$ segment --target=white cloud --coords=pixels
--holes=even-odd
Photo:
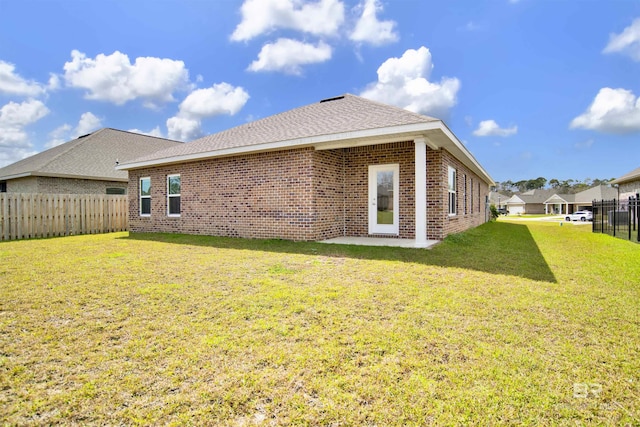
[[[166,123],[168,131],[168,138],[179,141],[190,141],[203,136],[200,120],[177,116],[175,116],[168,119]]]
[[[49,109],[39,100],[30,100],[20,103],[10,102],[1,108],[0,109],[0,129],[21,128],[37,121],[49,113]]]
[[[42,85],[33,81],[28,81],[15,73],[15,65],[0,60],[0,93],[12,95],[27,96],[31,97],[40,95],[44,93],[44,89]]]
[[[72,60],[64,65],[64,79],[68,86],[87,90],[86,99],[107,101],[120,105],[135,99],[142,99],[146,105],[151,107],[159,103],[173,101],[173,92],[189,87],[188,71],[182,61],[152,57],[138,57],[132,65],[127,55],[117,51],[110,55],[98,54],[95,59],[87,58],[84,53],[74,50],[71,52]]]
[[[623,133],[640,132],[640,98],[638,98],[629,90],[620,88],[614,89],[608,87],[600,89],[593,102],[585,112],[571,121],[570,128],[578,128],[589,129],[609,133]]]
[[[509,128],[502,128],[493,120],[485,120],[480,122],[478,128],[473,133],[474,135],[479,136],[498,136],[505,137],[516,134],[518,129],[516,125]]]
[[[610,37],[609,42],[602,52],[604,53],[620,53],[628,55],[635,61],[640,61],[640,18],[636,18],[631,25],[627,27],[619,34],[611,34]]]
[[[101,120],[96,116],[90,112],[86,112],[82,114],[73,136],[75,138],[92,132],[102,126]]]
[[[0,109],[0,167],[4,166],[34,154],[33,147],[29,139],[29,136],[25,129],[29,125],[36,122],[48,114],[49,110],[41,101],[35,100],[29,100],[21,103],[9,102]]]
[[[332,35],[336,33],[344,20],[344,4],[339,0],[320,0],[314,1],[292,0],[245,0],[241,8],[242,20],[238,25],[231,36],[231,40],[238,41],[246,41],[265,33],[278,29],[291,29],[315,35]]]
[[[188,141],[202,136],[201,124],[201,120],[205,118],[223,114],[234,115],[239,112],[249,99],[249,94],[241,87],[236,87],[224,82],[219,84],[215,84],[209,88],[195,90],[188,95],[179,106],[179,111],[177,115],[168,119],[166,123],[168,130],[168,138],[181,141]]]
[[[209,88],[195,90],[188,95],[180,105],[180,111],[189,117],[196,118],[204,118],[222,114],[235,115],[245,104],[249,98],[248,93],[241,87],[235,87],[225,82],[219,84],[215,84]]]
[[[78,138],[79,136],[86,135],[102,127],[102,120],[90,112],[84,112],[81,116],[77,125],[74,127],[68,124],[63,124],[49,133],[49,141],[45,144],[45,148],[51,148],[71,140]]]
[[[137,129],[132,129],[128,130],[128,132],[137,133],[143,135],[145,135],[155,137],[164,138],[162,131],[161,131],[159,126],[157,126],[151,130],[147,132]]]
[[[281,71],[288,74],[298,75],[302,73],[301,65],[323,62],[331,58],[332,50],[330,46],[322,41],[315,45],[289,39],[282,38],[273,43],[264,45],[259,54],[258,59],[252,62],[248,68],[248,70],[256,72],[263,71]]]
[[[414,112],[442,117],[448,115],[448,110],[454,106],[457,101],[456,96],[461,84],[457,78],[442,78],[439,83],[430,82],[429,78],[433,65],[430,51],[425,47],[421,47],[417,50],[409,49],[399,58],[394,57],[386,60],[377,70],[378,82],[370,83],[360,96],[400,107]]]
[[[352,41],[360,43],[368,43],[377,46],[397,41],[399,37],[394,30],[396,23],[393,21],[379,21],[377,17],[377,12],[384,9],[378,0],[365,0],[357,7],[362,10],[362,14],[357,22],[355,27],[349,37]]]

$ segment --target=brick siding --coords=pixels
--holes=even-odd
[[[618,193],[619,191],[619,200],[623,201],[627,201],[629,197],[635,197],[640,191],[640,179],[636,181],[626,182],[628,183],[619,184]]]
[[[27,177],[23,178],[13,179],[7,181],[7,192],[14,193],[35,193],[58,194],[106,194],[106,188],[120,188],[126,190],[128,186],[127,182],[113,181],[106,181],[83,179],[64,178],[52,177]]]
[[[205,160],[173,165],[129,171],[130,230],[136,232],[172,232],[250,238],[278,238],[294,240],[318,240],[341,236],[368,236],[368,165],[399,164],[400,193],[399,198],[400,213],[399,238],[415,238],[415,147],[412,141],[396,143],[331,150],[297,149]],[[448,152],[427,149],[427,231],[429,239],[441,239],[450,233],[461,231],[485,221],[484,201],[488,191],[488,185],[466,169]],[[464,172],[480,190],[474,190],[474,212],[450,218],[447,214],[447,168],[449,164],[458,169],[458,187]],[[181,217],[167,217],[166,176],[172,174],[181,174]],[[151,177],[151,217],[139,216],[139,181],[141,177]]]

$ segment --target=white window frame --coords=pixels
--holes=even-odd
[[[139,215],[142,217],[150,217],[151,215],[151,178],[149,177],[141,177],[139,180]],[[142,200],[144,199],[149,199],[150,201],[150,206],[149,213],[143,213],[142,210]],[[149,182],[149,195],[143,195],[142,192],[142,184],[143,180],[148,180]]]
[[[457,216],[457,172],[455,168],[448,166],[448,216]]]
[[[180,201],[180,212],[176,213],[170,213],[170,198],[177,198],[181,199],[181,186],[182,188],[181,178],[181,174],[172,174],[167,176],[167,217],[181,217],[181,200]],[[170,194],[170,179],[176,177],[180,178],[180,193],[176,194]]]

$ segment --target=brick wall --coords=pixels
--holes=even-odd
[[[13,179],[6,181],[7,185],[7,193],[38,193],[37,187],[38,189],[37,177],[26,177],[24,178]]]
[[[485,211],[486,205],[485,200],[489,193],[489,186],[460,162],[452,155],[445,150],[440,150],[442,158],[441,169],[442,194],[444,218],[443,233],[440,237],[435,237],[440,240],[450,234],[461,232],[467,229],[480,225],[486,221]],[[456,193],[457,191],[457,214],[453,216],[448,215],[448,166],[455,168],[457,172]],[[464,182],[465,174],[467,181],[467,190],[466,194],[467,204],[467,210],[465,214],[464,209]],[[471,193],[470,186],[473,185],[473,196]]]
[[[619,185],[619,199],[622,201],[626,201],[630,197],[635,197],[640,191],[640,180],[634,181],[622,184]]]
[[[128,186],[127,182],[111,181],[105,181],[82,179],[63,178],[53,177],[24,177],[26,178],[13,179],[7,181],[7,192],[16,193],[35,193],[58,194],[106,194],[106,188],[120,188],[126,190]]]
[[[344,211],[346,207],[344,194],[345,186],[344,165],[345,159],[344,150],[330,150],[326,151],[312,151],[313,163],[312,188],[314,194],[312,216],[314,227],[313,240],[327,239],[344,235],[345,229]]]
[[[293,150],[214,159],[162,167],[130,171],[129,189],[130,199],[130,230],[142,232],[173,232],[251,238],[279,238],[295,240],[310,240],[313,234],[312,149]],[[181,198],[182,212],[180,217],[168,217],[166,209],[166,175],[181,174]],[[140,217],[138,192],[139,178],[151,177],[151,217]]]
[[[414,188],[415,166],[415,144],[411,141],[404,142],[371,146],[354,147],[345,149],[345,228],[347,236],[362,237],[369,236],[368,231],[368,181],[369,165],[399,164],[399,210],[400,223],[399,228],[399,238],[415,238],[415,195]]]
[[[160,167],[129,171],[130,217],[130,230],[137,232],[173,232],[251,238],[279,238],[295,240],[317,240],[340,236],[368,236],[368,165],[399,164],[400,193],[399,198],[400,217],[399,238],[415,238],[415,193],[414,188],[415,166],[415,147],[412,141],[398,143],[318,151],[309,148],[213,159]],[[457,232],[485,221],[484,202],[489,187],[445,151],[427,150],[427,233],[429,239],[441,239],[450,233]],[[447,214],[447,167],[449,163],[458,170],[458,189],[462,184],[463,175],[467,173],[468,185],[474,184],[473,202],[469,190],[467,194],[469,204],[474,203],[473,212],[463,213],[461,189],[458,198],[458,215],[450,218]],[[180,217],[167,217],[166,175],[181,174],[181,196],[182,212]],[[138,186],[140,177],[151,177],[151,217],[139,216]]]

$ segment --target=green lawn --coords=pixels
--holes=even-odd
[[[590,232],[588,227],[561,227],[556,223],[519,223],[497,222],[451,237],[431,250],[363,247],[170,235],[130,235],[124,233],[0,243],[0,420],[7,425],[79,424],[84,425],[181,424],[238,426],[251,425],[528,425],[533,426],[640,425],[640,245]]]

